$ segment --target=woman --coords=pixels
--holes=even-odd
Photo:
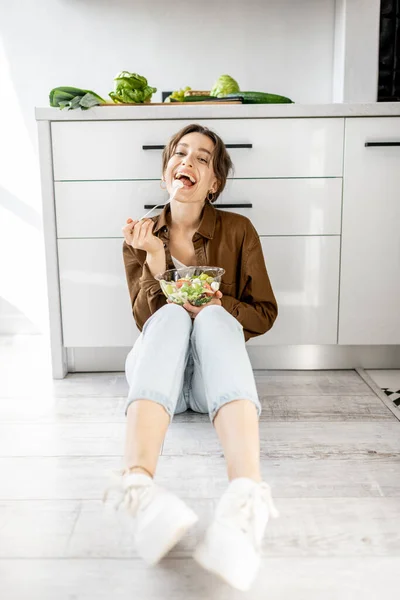
[[[269,331],[277,316],[277,306],[266,269],[259,237],[250,220],[238,214],[214,209],[213,204],[224,188],[232,162],[220,137],[207,128],[195,124],[186,127],[173,136],[163,153],[162,182],[171,195],[177,177],[184,183],[158,217],[136,221],[129,219],[124,227],[123,256],[134,318],[141,333],[125,362],[129,392],[126,411],[127,421],[125,468],[120,475],[120,486],[126,503],[135,517],[135,538],[138,554],[154,565],[173,547],[197,520],[197,516],[182,500],[153,481],[158,458],[168,426],[174,415],[188,409],[209,414],[223,447],[230,482],[218,505],[215,517],[193,556],[203,567],[218,574],[235,588],[246,590],[251,586],[260,564],[260,546],[269,516],[278,516],[271,497],[269,486],[261,479],[258,419],[261,411],[252,369],[245,346],[246,340]],[[208,304],[198,307],[186,304],[182,307],[167,301],[155,276],[182,264],[217,266],[225,269],[220,289]]]

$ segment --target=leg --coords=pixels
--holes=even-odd
[[[261,482],[260,467],[260,455],[258,412],[254,403],[245,399],[237,399],[222,405],[214,418],[214,425],[223,448],[226,461],[229,480],[239,477],[247,477]],[[204,385],[201,373],[201,365],[196,361],[192,368],[193,372],[189,398],[189,405],[192,410],[202,413],[208,413],[207,402],[205,398]]]
[[[269,485],[260,479],[260,452],[258,420],[261,410],[251,364],[246,351],[242,327],[233,316],[219,306],[209,306],[196,317],[191,339],[194,344],[195,352],[211,418],[223,446],[230,484],[217,505],[214,518],[203,540],[195,550],[194,558],[206,569],[217,574],[235,588],[245,591],[250,589],[260,567],[262,542],[269,516],[277,517],[278,513],[273,502]],[[217,345],[209,342],[214,338],[223,343]]]
[[[199,518],[179,497],[158,485],[153,480],[162,443],[169,423],[175,411],[182,411],[182,386],[188,354],[189,342],[192,325],[191,318],[183,308],[176,305],[165,305],[154,314],[146,322],[141,335],[127,357],[125,364],[126,377],[129,385],[129,393],[126,406],[127,424],[125,451],[125,468],[118,476],[118,481],[106,490],[104,497],[105,502],[110,492],[116,492],[118,499],[117,508],[122,504],[136,522],[134,533],[135,546],[139,555],[151,564],[156,564],[183,536]]]
[[[198,405],[208,405],[210,416],[221,442],[227,463],[229,480],[239,477],[247,477],[261,482],[259,459],[260,448],[258,419],[261,411],[252,367],[247,353],[241,324],[223,308],[218,306],[209,306],[196,317],[191,338],[191,348],[195,363],[192,385],[192,393]],[[211,339],[220,339],[220,344],[210,344]]]
[[[130,386],[126,409],[127,419],[127,428],[125,448],[125,469],[154,475],[162,444],[169,424],[181,399],[184,374],[189,352],[189,342],[192,325],[191,318],[183,308],[172,304],[159,309],[145,324],[141,336],[126,360],[125,368],[127,380]],[[163,340],[168,340],[168,348],[163,344]]]
[[[125,456],[124,461],[126,470],[130,472],[140,472],[154,476],[163,441],[170,421],[170,416],[162,405],[151,400],[139,399],[129,405],[127,413],[127,425],[125,447]]]
[[[240,477],[246,477],[261,482],[260,468],[259,420],[256,407],[253,402],[243,399],[239,399],[223,405],[218,411],[214,420],[214,425],[222,445],[227,465],[228,476],[229,480]]]

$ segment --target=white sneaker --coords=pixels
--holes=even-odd
[[[269,516],[276,518],[280,516],[273,502],[269,485],[263,481],[259,483],[247,478],[233,479],[218,504],[213,522],[208,528],[204,539],[196,549],[193,558],[204,568],[218,575],[233,587],[243,591],[249,590],[258,572],[261,561],[261,546]]]
[[[116,483],[106,490],[103,500],[105,502],[111,490],[115,490],[119,497],[118,503],[113,505],[117,510],[122,503],[129,513],[135,517],[134,533],[136,548],[139,555],[147,562],[154,565],[181,539],[189,528],[197,521],[198,517],[179,497],[154,483],[151,477],[141,473],[134,473],[123,475],[119,473]]]

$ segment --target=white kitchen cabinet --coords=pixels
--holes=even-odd
[[[261,237],[265,260],[279,307],[279,317],[273,328],[266,334],[248,342],[254,345],[291,344],[335,344],[337,337],[337,314],[339,247],[339,236]],[[64,239],[58,241],[63,322],[63,339],[66,347],[111,347],[132,345],[139,333],[133,319],[122,260],[122,239]]]
[[[133,319],[131,306],[122,257],[122,240],[118,239],[58,239],[63,342],[66,347],[99,347],[132,346],[140,333]]]
[[[337,334],[340,236],[293,236],[262,237],[261,242],[268,272],[277,301],[279,313],[272,329],[265,334],[249,340],[247,345],[286,345],[290,344],[311,345],[337,344]]]
[[[346,128],[344,167],[343,210],[339,324],[339,344],[400,344],[400,118],[347,118]],[[379,145],[366,146],[366,142]]]
[[[228,202],[231,206],[225,209],[244,215],[254,223],[259,235],[319,235],[340,234],[341,224],[341,200],[342,178],[303,178],[301,179],[232,179],[228,181],[226,188],[213,206],[222,209]],[[167,202],[168,194],[161,190],[157,181],[143,180],[139,181],[113,181],[55,182],[55,193],[57,228],[57,238],[79,238],[122,237],[121,229],[129,216],[135,219],[143,216],[149,209],[145,207]],[[236,203],[250,204],[248,208],[235,208]],[[161,212],[162,207],[151,212],[149,216],[155,216]]]
[[[226,144],[251,144],[252,148],[235,148],[229,149],[235,168],[234,177],[342,177],[342,163],[344,119],[316,119],[229,119],[195,120],[201,124],[209,127],[220,135]],[[143,149],[147,147],[165,145],[171,136],[194,120],[161,120],[147,121],[126,121],[60,122],[52,123],[52,132],[54,164],[54,180],[59,181],[78,180],[161,179],[161,149]]]
[[[246,342],[254,369],[339,368],[394,368],[400,356],[400,257],[399,234],[400,146],[365,146],[365,142],[400,142],[400,106],[377,105],[271,106],[98,107],[82,113],[39,108],[39,144],[41,163],[44,232],[48,281],[53,377],[64,377],[69,370],[123,370],[125,357],[140,334],[133,319],[122,254],[122,228],[129,216],[136,219],[169,196],[159,188],[162,149],[172,134],[188,123],[202,123],[217,132],[228,146],[235,169],[215,207],[244,215],[251,220],[259,234],[268,272],[280,311],[272,330]],[[161,207],[150,214],[160,214]]]

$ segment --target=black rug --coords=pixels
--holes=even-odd
[[[396,391],[389,388],[381,388],[388,397],[395,405],[400,407],[400,389]]]

